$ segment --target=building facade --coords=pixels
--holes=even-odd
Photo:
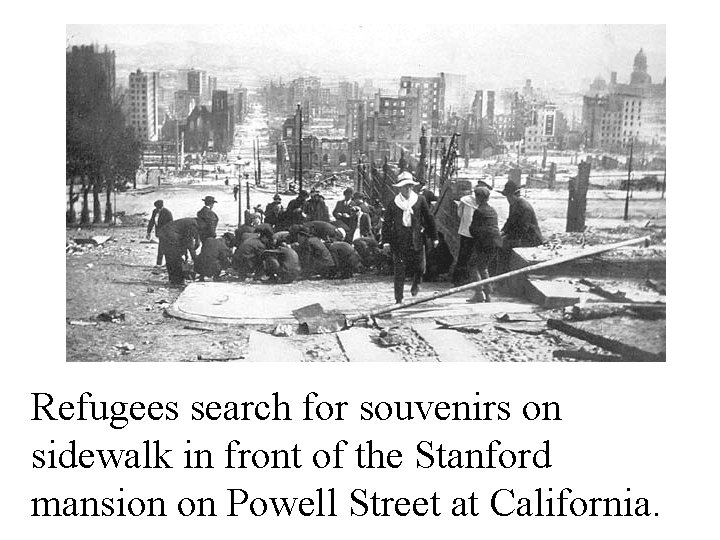
[[[439,129],[443,116],[444,106],[444,80],[441,76],[435,77],[424,77],[402,76],[400,82],[400,96],[413,96],[418,98],[420,117],[421,121],[426,124],[430,131]]]
[[[157,141],[159,136],[158,99],[159,76],[157,72],[143,72],[139,69],[134,73],[130,73],[128,94],[129,104],[129,125],[133,128],[138,139],[148,141]]]
[[[613,71],[609,85],[600,78],[596,79],[583,99],[582,128],[586,147],[618,152],[626,151],[631,142],[643,145],[647,147],[661,149],[666,146],[666,83],[653,84],[651,76],[647,72],[647,57],[641,48],[635,57],[629,84],[617,83],[617,74]]]

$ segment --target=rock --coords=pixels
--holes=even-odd
[[[272,333],[274,336],[283,337],[287,337],[292,335],[295,333],[295,329],[293,325],[289,324],[278,324],[274,329]]]

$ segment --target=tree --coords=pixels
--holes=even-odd
[[[108,193],[105,212],[105,221],[110,222],[112,214],[110,195],[118,181],[134,174],[140,159],[141,146],[125,123],[120,104],[113,101],[113,90],[109,70],[115,67],[107,64],[108,50],[101,54],[92,46],[73,47],[66,54],[66,175],[71,182],[67,220],[74,220],[74,203],[76,199],[72,186],[76,178],[82,178],[82,199],[81,224],[89,224],[89,193],[93,192],[93,223],[99,223],[102,219],[101,193],[105,187]]]

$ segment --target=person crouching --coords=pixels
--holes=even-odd
[[[226,233],[220,238],[208,238],[202,243],[202,247],[200,252],[196,259],[194,267],[201,281],[204,281],[205,277],[211,278],[216,281],[219,278],[221,271],[229,267],[231,263],[231,249],[234,242],[234,235],[230,233]]]

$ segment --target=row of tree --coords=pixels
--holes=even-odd
[[[92,223],[100,223],[103,219],[101,196],[105,193],[104,222],[111,223],[113,214],[111,196],[115,189],[125,189],[136,173],[141,161],[142,144],[136,137],[131,127],[126,125],[120,102],[115,96],[113,76],[109,73],[106,57],[93,46],[82,46],[68,50],[66,56],[66,178],[69,182],[68,208],[66,215],[67,223],[77,223],[75,204],[82,198],[80,224],[90,224],[90,194],[92,194]],[[111,67],[114,73],[114,59]],[[74,191],[79,184],[79,192]]]

